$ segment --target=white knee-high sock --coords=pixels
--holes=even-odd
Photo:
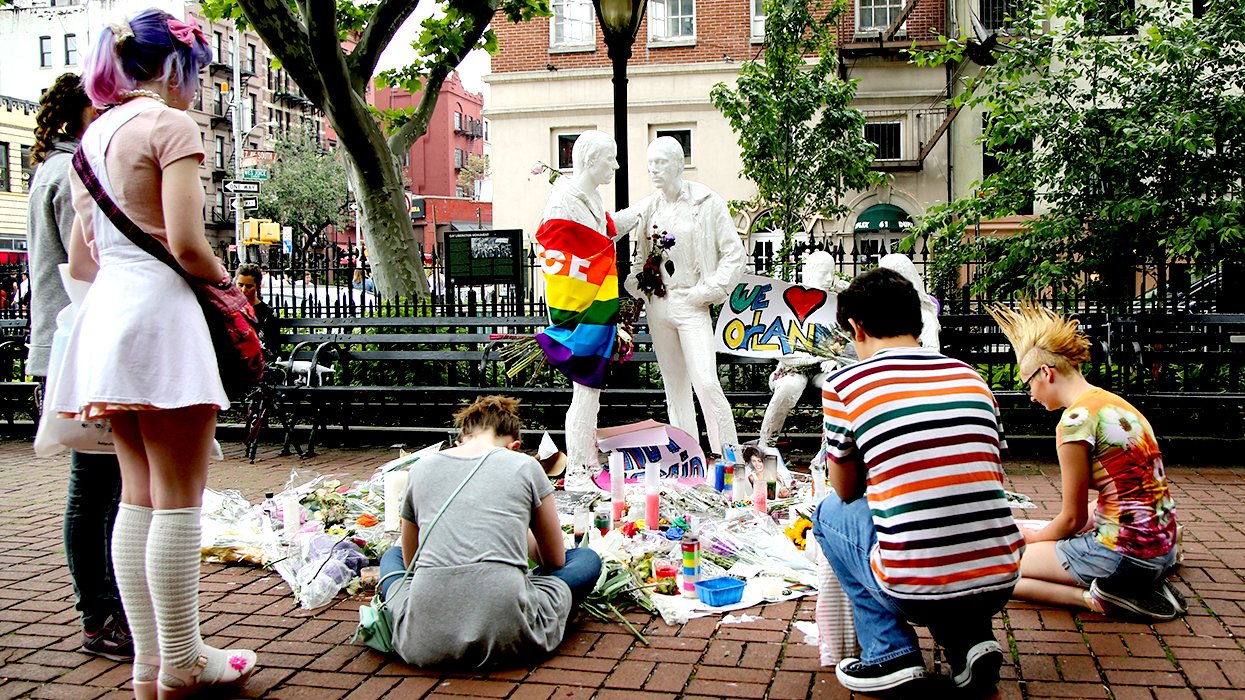
[[[170,686],[182,685],[190,679],[182,676],[191,675],[201,656],[206,661],[197,679],[205,683],[228,682],[240,677],[254,667],[255,659],[253,652],[218,650],[203,643],[200,632],[198,603],[201,535],[200,508],[171,509],[154,511],[147,547],[147,564],[148,580],[158,628],[162,665],[161,682]]]
[[[138,659],[146,658],[155,659],[160,656],[155,618],[146,575],[146,550],[153,513],[151,508],[122,503],[119,507],[114,526],[111,547],[115,578],[133,639],[135,654]],[[158,667],[136,661],[134,665],[134,679],[138,681],[150,681],[155,679]]]

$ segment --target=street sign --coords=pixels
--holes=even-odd
[[[225,180],[222,185],[225,192],[232,194],[245,193],[258,194],[260,191],[260,182],[251,181]]]
[[[264,169],[253,168],[251,169],[241,169],[241,176],[243,180],[256,181],[267,181],[269,178],[268,170]]]
[[[244,197],[236,198],[231,198],[230,203],[231,208],[235,209],[239,208],[239,201],[241,204],[241,208],[245,210],[254,209],[258,208],[258,197]]]
[[[252,159],[254,162],[267,164],[274,163],[276,159],[276,152],[271,150],[243,149],[242,154],[242,159]]]

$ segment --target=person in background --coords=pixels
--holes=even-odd
[[[549,653],[561,643],[572,608],[588,596],[600,575],[601,560],[590,548],[566,550],[549,480],[536,460],[518,451],[522,426],[516,398],[486,395],[453,415],[462,436],[455,447],[422,458],[412,466],[403,503],[400,543],[382,555],[379,589],[393,615],[393,646],[404,661],[419,666],[483,667],[503,663],[531,663],[532,655]],[[404,574],[413,557],[419,557],[410,577]],[[538,564],[536,571],[528,572],[529,558]],[[470,582],[471,595],[464,595],[463,582]]]
[[[257,265],[250,263],[240,265],[235,274],[235,280],[239,289],[243,292],[255,313],[259,335],[264,351],[266,361],[270,361],[276,357],[280,349],[280,328],[276,315],[270,306],[259,298],[258,293],[263,280],[263,272]]]
[[[1005,653],[994,637],[991,620],[1006,604],[1019,577],[1021,538],[1004,493],[1000,449],[1003,442],[996,399],[974,368],[918,344],[923,325],[918,291],[899,272],[879,267],[861,274],[838,296],[837,321],[850,334],[861,361],[830,375],[823,384],[824,450],[832,490],[814,512],[814,534],[851,604],[862,655],[841,660],[836,669],[837,680],[848,690],[871,694],[902,687],[925,676],[926,670],[914,624],[928,627],[934,640],[944,648],[955,686],[973,694],[991,691],[997,683]]]
[[[35,171],[30,185],[28,211],[28,256],[34,284],[23,274],[23,281],[30,289],[31,342],[26,367],[27,374],[42,379],[47,377],[52,338],[58,313],[70,303],[57,266],[68,262],[68,242],[73,229],[74,213],[69,176],[71,158],[87,125],[96,117],[96,111],[84,90],[79,76],[69,73],[60,76],[41,98],[31,158]],[[121,494],[121,475],[116,454],[91,454],[71,450],[63,528],[64,548],[83,629],[82,651],[120,662],[133,657],[133,644],[113,572],[110,543]]]
[[[110,418],[122,475],[122,496],[112,538],[113,568],[134,641],[133,691],[140,700],[186,696],[214,686],[243,684],[256,668],[256,653],[243,649],[220,650],[204,643],[199,624],[201,509],[217,412],[229,407],[204,313],[184,276],[136,245],[103,211],[115,205],[138,229],[133,236],[150,236],[167,248],[184,273],[217,284],[232,283],[204,236],[204,192],[200,170],[205,153],[198,125],[187,113],[200,83],[199,71],[212,61],[212,52],[194,17],[181,20],[153,7],[102,27],[84,63],[84,86],[96,107],[110,106],[83,134],[80,151],[104,194],[93,195],[77,172],[71,174],[76,218],[69,248],[70,272],[76,279],[91,282],[68,340],[59,374],[51,381],[47,409],[78,419]]]
[[[1063,491],[1061,512],[1041,529],[1023,529],[1026,545],[1015,597],[1026,600],[1103,612],[1119,611],[1155,620],[1169,620],[1187,611],[1185,601],[1165,580],[1176,561],[1177,519],[1159,447],[1150,423],[1126,400],[1087,382],[1080,369],[1090,358],[1090,343],[1075,322],[1043,307],[1026,304],[1015,310],[1000,306],[989,310],[1015,349],[1020,381],[1032,400],[1050,411],[1064,409],[1055,433]],[[1098,493],[1092,518],[1087,504],[1090,487]]]
[[[352,288],[374,294],[376,290],[374,281],[368,276],[363,268],[361,267],[355,269],[352,278]]]

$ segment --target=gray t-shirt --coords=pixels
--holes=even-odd
[[[533,655],[550,652],[560,644],[571,608],[570,587],[555,577],[530,575],[527,569],[527,534],[540,501],[554,490],[537,462],[529,456],[499,448],[488,455],[480,469],[454,499],[431,532],[427,526],[480,458],[435,453],[412,465],[401,513],[403,519],[419,524],[422,547],[411,581],[399,581],[389,592],[394,620],[394,647],[406,662],[420,666],[479,666],[530,660]]]

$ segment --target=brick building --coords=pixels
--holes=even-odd
[[[476,193],[458,183],[459,173],[471,155],[484,155],[485,125],[482,115],[484,100],[482,95],[465,89],[457,74],[452,72],[444,83],[426,133],[411,147],[403,164],[404,185],[415,195],[426,195],[473,198]],[[423,93],[412,94],[400,88],[375,87],[369,96],[371,104],[381,110],[416,107]]]

